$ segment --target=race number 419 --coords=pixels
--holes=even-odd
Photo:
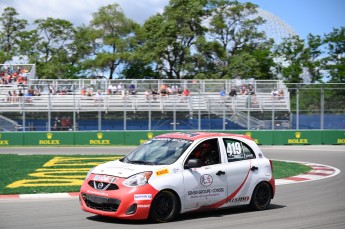
[[[227,154],[229,158],[237,158],[241,156],[242,152],[242,148],[240,143],[239,142],[236,142],[232,143],[227,143]]]

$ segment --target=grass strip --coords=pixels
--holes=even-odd
[[[77,192],[87,173],[91,168],[102,163],[124,157],[120,155],[26,155],[4,154],[0,154],[1,167],[0,168],[0,194],[23,194],[44,193]],[[273,171],[276,179],[292,176],[308,172],[312,168],[298,163],[292,162],[273,161]]]

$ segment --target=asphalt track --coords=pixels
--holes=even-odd
[[[173,222],[165,224],[155,224],[145,221],[126,221],[101,217],[84,212],[80,210],[78,198],[56,199],[38,199],[0,200],[0,229],[30,228],[35,229],[48,228],[55,229],[62,228],[66,229],[83,228],[111,229],[118,228],[138,228],[143,229],[182,228],[186,229],[193,228],[203,229],[230,228],[307,228],[334,228],[345,229],[345,174],[345,146],[260,146],[266,157],[271,159],[299,161],[317,163],[332,166],[341,170],[339,174],[329,178],[308,182],[277,186],[276,196],[272,201],[270,209],[260,212],[248,210],[247,208],[235,208],[210,212],[185,214],[179,217]],[[120,153],[127,154],[133,147],[109,148],[84,148],[0,148],[0,153],[35,154],[93,154],[97,153],[104,154]]]

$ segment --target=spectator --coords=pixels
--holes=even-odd
[[[177,94],[179,89],[177,85],[175,83],[173,86],[172,84],[171,90],[172,88],[172,92],[173,94]]]
[[[153,101],[156,101],[157,99],[158,93],[156,89],[153,89],[152,92],[152,97]]]
[[[96,94],[95,95],[95,100],[94,98],[95,102],[99,102],[103,101],[103,96],[100,90],[97,90]]]
[[[89,96],[93,96],[94,92],[93,94],[93,88],[89,86],[88,86],[86,91],[86,95]]]
[[[253,85],[251,83],[248,88],[248,91],[250,95],[254,95],[255,93],[255,89]]]
[[[279,93],[277,89],[274,87],[274,88],[271,92],[271,94],[273,97],[278,96]]]
[[[232,87],[230,92],[229,95],[231,97],[236,97],[237,96],[237,92],[235,88],[236,87]]]
[[[185,88],[183,92],[182,93],[182,98],[180,98],[179,102],[182,101],[184,102],[185,101],[189,98],[190,94],[190,92],[188,88]]]
[[[7,102],[12,102],[12,95],[11,91],[8,91],[7,98]]]
[[[61,122],[61,121],[59,117],[57,115],[55,118],[54,127],[53,127],[55,131],[60,131],[61,129],[61,125],[62,127]]]
[[[115,95],[117,92],[117,87],[115,85],[111,85],[111,83],[108,87],[108,94],[113,95]]]
[[[84,94],[85,96],[87,92],[86,91],[85,87],[82,87],[80,93],[80,94],[84,96]]]
[[[245,84],[242,84],[239,89],[239,93],[242,95],[246,95],[247,92],[247,88]]]
[[[222,88],[219,93],[219,94],[223,99],[225,97],[226,93],[224,89],[225,88]]]
[[[174,93],[172,89],[168,84],[166,89],[167,91],[168,96],[169,95],[173,95]]]
[[[160,88],[160,95],[161,97],[168,96],[167,87],[165,84],[162,84]]]
[[[129,92],[131,95],[135,95],[136,93],[136,89],[134,84],[132,82],[129,87]]]
[[[49,93],[55,95],[55,93],[56,93],[54,88],[50,83],[48,87],[49,89]]]
[[[12,102],[18,102],[18,95],[16,91],[17,90],[13,90],[12,95]]]
[[[225,88],[222,88],[219,93],[221,99],[224,101],[226,100],[226,93],[224,89]]]
[[[23,95],[22,90],[19,90],[18,95],[19,96],[21,97],[25,95],[24,94]]]
[[[122,86],[122,82],[120,82],[117,87],[117,92],[120,94],[122,94],[122,92],[124,89],[123,84]]]
[[[284,91],[281,89],[278,94],[278,99],[283,99],[284,97]]]
[[[183,92],[183,96],[190,96],[190,92],[188,88],[185,88]]]
[[[145,97],[146,101],[150,101],[150,95],[151,97],[150,89],[147,89],[145,92]]]
[[[61,120],[61,130],[67,130],[68,128],[67,119],[64,115]]]

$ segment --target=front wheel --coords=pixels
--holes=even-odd
[[[158,222],[165,223],[163,222],[168,222],[174,219],[178,212],[179,207],[178,206],[178,200],[177,198],[172,192],[168,191],[163,191],[159,193],[158,193],[153,202],[151,206],[150,213],[150,218],[155,221]]]
[[[271,198],[272,200],[272,195],[271,188],[269,184],[265,182],[260,182],[255,188],[253,192],[252,197],[250,204],[251,207],[255,210],[263,210],[267,209],[270,204]]]

